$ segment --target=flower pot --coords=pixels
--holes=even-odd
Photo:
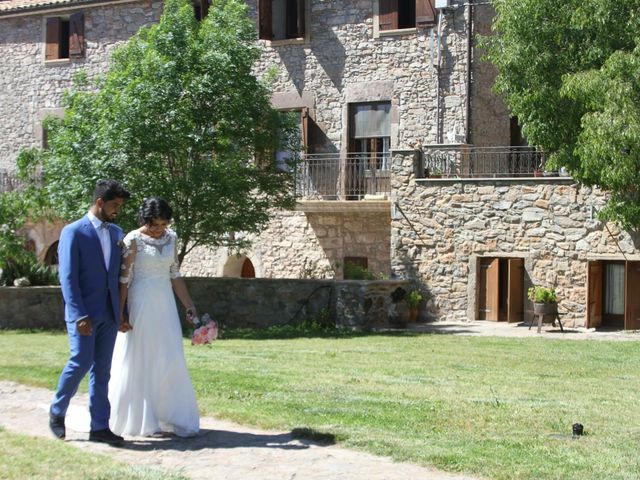
[[[418,308],[416,307],[409,307],[408,314],[408,321],[411,322],[416,322],[418,317]]]
[[[557,313],[557,302],[551,303],[533,303],[533,310],[534,314],[543,315],[548,315]]]

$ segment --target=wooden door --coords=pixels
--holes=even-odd
[[[587,313],[586,324],[587,328],[595,328],[602,325],[603,297],[603,267],[601,261],[589,261],[588,266],[587,305]]]
[[[625,265],[625,305],[624,326],[625,330],[640,330],[640,261],[627,261]]]
[[[523,315],[523,294],[524,272],[524,259],[520,258],[512,258],[508,260],[508,281],[507,304],[507,322],[518,322],[522,321]]]
[[[254,267],[250,259],[249,258],[245,258],[245,259],[242,266],[241,273],[241,277],[244,278],[255,278],[255,272]]]
[[[478,282],[480,293],[479,297],[477,318],[486,320],[495,321],[499,320],[499,258],[484,258],[480,260],[479,277]]]

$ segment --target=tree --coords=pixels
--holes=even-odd
[[[273,162],[261,163],[253,160],[271,158],[277,149],[295,151],[295,125],[271,107],[267,81],[257,80],[252,70],[260,55],[254,26],[247,14],[247,6],[240,0],[213,0],[207,17],[202,22],[196,21],[190,0],[167,0],[159,24],[143,28],[122,47],[114,52],[108,72],[92,85],[83,74],[75,78],[74,86],[64,97],[65,115],[63,120],[47,119],[48,150],[24,150],[17,161],[23,177],[41,169],[45,184],[40,192],[63,219],[77,218],[86,212],[94,184],[99,178],[114,178],[124,183],[133,195],[119,223],[127,230],[134,226],[134,209],[146,196],[164,197],[174,208],[174,228],[181,240],[180,261],[194,247],[200,245],[214,246],[229,243],[229,232],[257,232],[268,221],[270,209],[290,207],[293,203],[292,175],[278,171]]]
[[[565,0],[561,2],[549,0],[494,0],[496,15],[493,26],[495,35],[482,39],[483,46],[487,48],[487,57],[498,69],[495,91],[503,96],[513,115],[517,117],[530,144],[540,147],[550,154],[551,168],[566,167],[575,179],[588,186],[596,185],[609,192],[609,201],[599,215],[602,220],[613,220],[626,229],[640,228],[640,198],[638,190],[640,183],[640,86],[638,82],[640,70],[638,43],[640,36],[640,0]]]

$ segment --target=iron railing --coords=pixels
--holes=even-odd
[[[11,191],[18,190],[24,187],[24,183],[19,179],[15,173],[7,170],[0,170],[0,193],[10,192]]]
[[[425,177],[441,176],[447,178],[497,178],[542,176],[545,162],[545,154],[530,147],[483,147],[434,145],[424,147],[423,162],[423,172]]]
[[[306,154],[299,161],[296,171],[296,196],[308,199],[329,200],[361,200],[367,195],[388,195],[390,191],[390,162],[391,158],[389,154],[362,153]]]

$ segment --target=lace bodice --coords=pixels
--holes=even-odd
[[[139,279],[152,278],[164,278],[171,279],[180,277],[179,264],[177,256],[176,235],[172,230],[167,229],[162,237],[155,239],[137,230],[130,231],[123,239],[123,255],[121,268],[120,283],[131,285],[135,278]]]

